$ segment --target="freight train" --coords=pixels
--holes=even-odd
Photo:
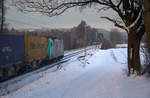
[[[64,47],[63,40],[60,40],[55,38],[42,36],[28,35],[20,35],[4,34],[0,34],[0,81],[16,75],[17,74],[29,69],[37,68],[46,62],[50,62],[59,58],[62,58],[64,55]]]

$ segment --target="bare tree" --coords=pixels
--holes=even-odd
[[[0,23],[1,27],[0,25],[0,31],[3,32],[4,23],[5,17],[4,18],[5,14],[5,10],[4,3],[5,1],[4,0],[0,0],[0,17],[1,25]]]
[[[85,8],[88,6],[91,7],[95,6],[99,7],[99,5],[103,5],[103,7],[98,8],[99,11],[104,10],[111,9],[116,12],[120,18],[119,22],[117,19],[112,19],[109,17],[105,17],[107,16],[102,17],[114,23],[114,25],[118,27],[127,31],[128,35],[128,60],[129,76],[131,72],[131,69],[135,70],[139,73],[137,74],[141,74],[141,69],[140,58],[139,53],[140,43],[142,36],[145,32],[144,25],[144,23],[142,19],[142,7],[139,1],[137,0],[14,0],[14,4],[22,11],[27,12],[40,12],[51,17],[52,16],[54,16],[59,15],[66,11],[66,10],[74,7]]]
[[[140,1],[143,7],[142,11],[143,9],[143,16],[145,27],[146,35],[147,39],[147,43],[149,52],[150,52],[150,17],[149,19],[150,15],[150,1],[148,0],[139,0],[139,3]]]

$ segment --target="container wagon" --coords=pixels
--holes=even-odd
[[[5,77],[13,75],[14,71],[18,70],[17,69],[17,65],[23,63],[24,61],[24,36],[19,35],[15,35],[1,34],[0,37],[0,79],[2,76]],[[5,69],[5,73],[4,71]]]
[[[56,59],[58,59],[64,56],[64,48],[62,44],[63,44],[63,40],[54,39],[53,42],[54,43],[53,46],[53,52],[52,57]]]
[[[49,38],[48,41],[48,54],[49,60],[54,59],[59,59],[63,57],[64,55],[64,49],[63,40],[53,39]]]
[[[46,59],[47,55],[47,39],[46,37],[36,36],[28,35],[24,35],[25,52],[24,52],[25,54],[24,61],[27,65],[31,65],[35,67],[40,64],[42,60]]]

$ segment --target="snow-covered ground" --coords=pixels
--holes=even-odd
[[[43,72],[41,77],[34,81],[15,91],[4,96],[1,97],[4,98],[150,98],[150,80],[143,76],[135,76],[127,77],[127,59],[126,61],[127,55],[126,51],[127,52],[126,48],[118,48],[120,49],[101,50],[97,50],[95,51],[91,50],[87,53],[90,54],[83,59],[84,58],[74,58],[69,62],[64,63],[60,69],[60,70],[53,69],[55,70],[50,69],[46,71]],[[81,56],[84,54],[80,55]]]
[[[127,48],[128,46],[128,44],[117,44],[117,46],[116,44],[117,48]],[[146,44],[145,43],[141,43],[140,46],[140,47],[144,47],[142,48],[146,47]]]
[[[126,44],[117,44],[116,46],[119,48],[127,48],[129,46]]]

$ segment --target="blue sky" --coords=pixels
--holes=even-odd
[[[24,13],[20,12],[14,7],[10,6],[8,11],[7,12],[6,17],[7,23],[8,23],[10,28],[13,27],[17,29],[30,28],[28,29],[37,28],[70,28],[77,25],[82,21],[80,20],[84,20],[88,23],[87,24],[93,27],[106,29],[107,30],[112,30],[110,29],[115,28],[112,23],[104,19],[101,19],[100,16],[108,16],[114,18],[118,17],[118,16],[115,12],[111,10],[105,11],[97,12],[97,10],[93,8],[88,8],[84,10],[81,13],[77,8],[73,8],[68,10],[61,15],[59,16],[54,17],[50,17],[43,15],[39,13]]]

